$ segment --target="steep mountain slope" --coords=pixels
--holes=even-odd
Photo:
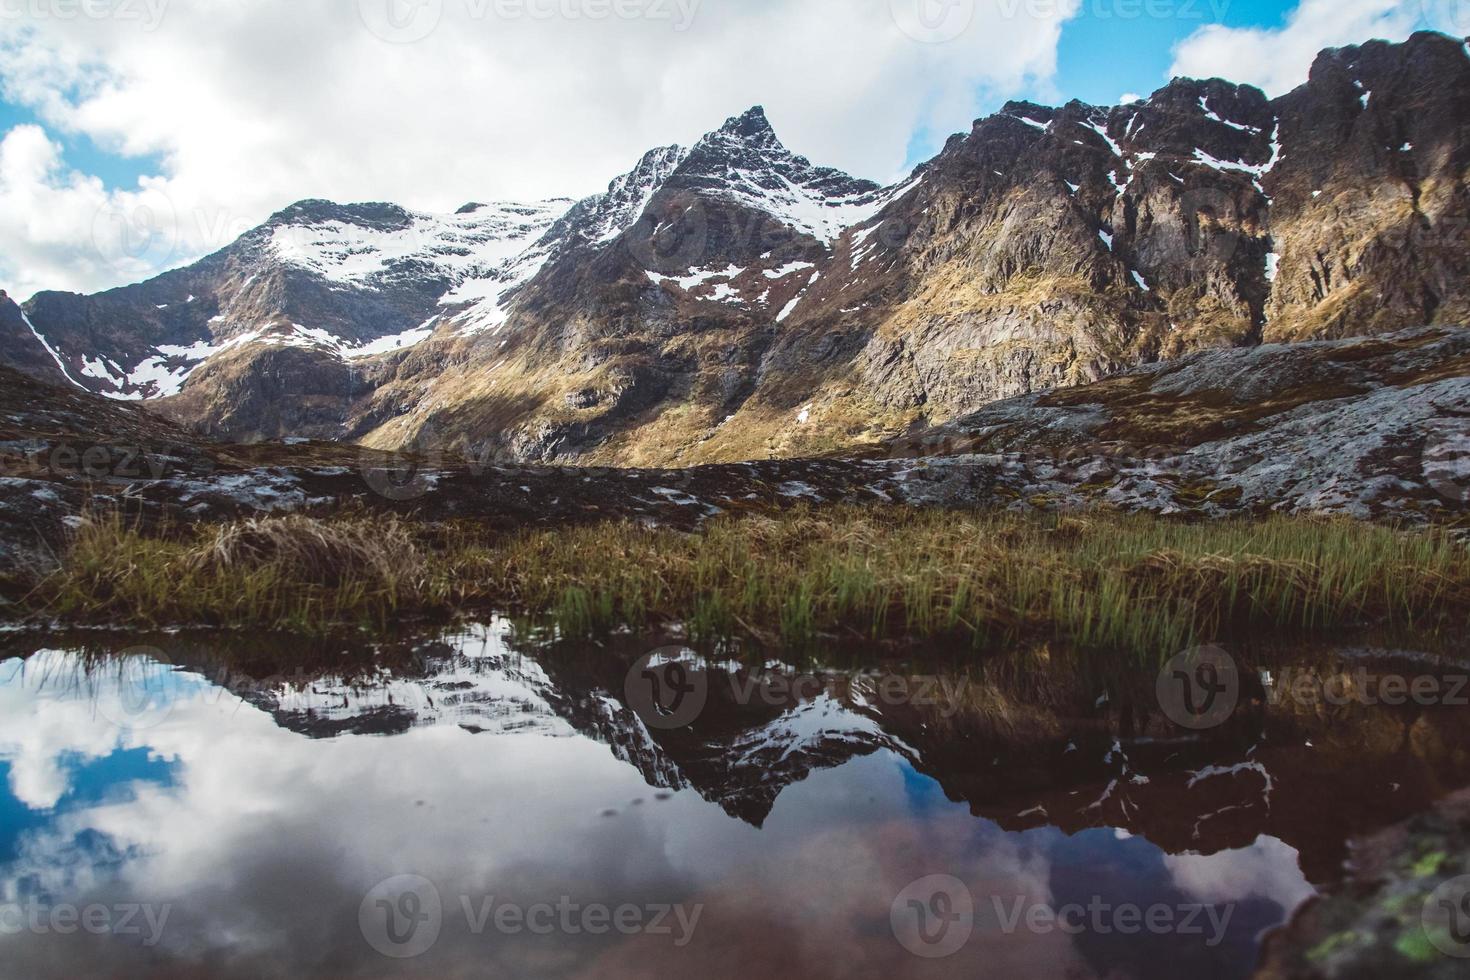
[[[18,304],[4,292],[0,290],[0,353],[0,359],[6,364],[34,377],[57,383],[65,383],[66,379],[60,363],[33,328],[29,318]]]
[[[889,189],[814,165],[784,148],[759,107],[731,120],[690,148],[655,149],[602,194],[573,205],[496,206],[439,219],[384,205],[300,204],[196,266],[95,298],[38,295],[26,312],[73,378],[97,391],[162,398],[158,410],[220,436],[243,439],[294,435],[357,439],[377,448],[435,445],[494,459],[662,465],[834,452],[961,416],[1000,398],[1070,384],[1203,349],[1384,332],[1470,318],[1470,203],[1464,183],[1470,152],[1470,57],[1461,41],[1426,32],[1399,46],[1380,42],[1322,53],[1305,86],[1274,102],[1252,87],[1180,78],[1142,102],[1111,108],[1010,103]]]
[[[142,284],[87,297],[62,293],[41,293],[26,304],[26,312],[70,377],[92,390],[119,399],[154,399],[176,394],[201,363],[261,357],[271,347],[325,353],[333,363],[389,352],[424,338],[445,309],[463,305],[494,290],[508,262],[545,231],[570,202],[554,201],[531,205],[469,205],[453,216],[417,214],[393,205],[342,205],[306,200],[284,210],[225,249],[193,265]]]
[[[1435,35],[1419,35],[1403,46],[1379,42],[1324,53],[1315,64],[1308,85],[1275,102],[1283,144],[1291,150],[1265,184],[1273,196],[1272,233],[1280,258],[1268,311],[1267,337],[1282,340],[1373,333],[1411,323],[1470,323],[1470,297],[1465,289],[1470,267],[1470,194],[1464,178],[1470,159],[1470,48]]]
[[[1470,214],[1463,197],[1470,62],[1460,43],[1425,33],[1402,45],[1375,44],[1323,54],[1309,84],[1281,101],[1222,81],[1176,80],[1146,101],[1112,109],[1010,103],[896,187],[878,191],[837,181],[813,221],[792,189],[817,183],[787,171],[789,156],[756,110],[707,137],[650,201],[643,219],[593,261],[544,268],[492,349],[441,375],[420,402],[396,404],[397,417],[366,437],[382,447],[440,441],[504,458],[660,464],[822,453],[889,437],[913,424],[951,419],[1008,395],[1092,380],[1142,362],[1275,339],[1370,333],[1461,319],[1470,252],[1461,243],[1407,240],[1392,263],[1354,270],[1351,288],[1362,300],[1345,330],[1320,321],[1344,278],[1323,293],[1292,294],[1297,250],[1328,256],[1352,251],[1364,228],[1340,222],[1290,219],[1277,240],[1273,204],[1327,166],[1345,187],[1362,171],[1378,194],[1397,195],[1393,177],[1353,162],[1360,149],[1352,140],[1333,141],[1302,121],[1329,117],[1318,105],[1342,101],[1330,66],[1348,62],[1379,95],[1358,113],[1393,121],[1437,105],[1420,143],[1443,199],[1436,212],[1440,235],[1462,229]],[[1432,302],[1379,301],[1407,291],[1434,297]]]
[[[679,404],[701,412],[733,411],[755,391],[763,357],[798,295],[832,254],[828,244],[843,225],[877,212],[893,193],[813,165],[782,147],[761,109],[755,108],[707,136],[688,152],[669,156],[678,163],[653,188],[636,220],[615,235],[575,235],[576,246],[561,249],[518,294],[502,328],[437,363],[435,383],[427,393],[380,392],[374,414],[392,420],[369,440],[376,446],[410,444],[445,434],[485,455],[538,459],[583,455],[650,422],[657,429],[666,410]],[[479,333],[481,321],[474,312],[446,329],[446,335]],[[658,449],[625,457],[630,462],[668,454]],[[415,354],[431,358],[446,347],[428,345]]]

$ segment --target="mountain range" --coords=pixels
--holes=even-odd
[[[119,400],[131,400],[207,436],[243,442],[297,438],[358,442],[376,449],[451,448],[496,461],[663,466],[848,452],[966,417],[1001,399],[1085,382],[1200,351],[1394,333],[1410,327],[1470,324],[1470,44],[1424,32],[1399,45],[1380,41],[1322,52],[1304,85],[1279,99],[1223,80],[1177,79],[1144,100],[1121,106],[1006,104],[891,187],[812,164],[784,147],[759,106],[731,119],[692,146],[655,148],[594,198],[466,205],[453,215],[424,214],[391,204],[294,203],[219,252],[149,281],[89,296],[44,291],[21,305],[0,298],[0,364]]]

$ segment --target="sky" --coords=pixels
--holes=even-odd
[[[1317,50],[1379,37],[1398,41],[1421,26],[1470,35],[1470,0],[0,0],[0,286],[23,298],[45,288],[89,292],[134,282],[216,250],[296,199],[389,200],[418,210],[447,211],[469,201],[578,197],[597,192],[653,146],[690,142],[753,104],[763,104],[784,143],[815,161],[884,182],[898,178],[1008,99],[1106,104],[1149,94],[1175,75],[1224,76],[1280,94],[1303,82]]]

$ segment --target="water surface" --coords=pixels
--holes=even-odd
[[[363,657],[358,650],[275,650],[262,638],[150,637],[135,651],[17,639],[0,659],[0,907],[0,961],[12,977],[1108,977],[1247,977],[1266,933],[1341,872],[1348,838],[1395,823],[1470,780],[1463,710],[1251,703],[1215,732],[1174,731],[1146,702],[1153,677],[1103,681],[1070,667],[1002,672],[837,657],[803,665],[699,660],[672,650],[640,662],[648,644],[518,652],[502,623]],[[703,703],[687,724],[665,711],[649,714],[628,678],[682,659],[701,686]],[[1130,905],[1160,918],[1128,932]],[[1073,928],[1048,927],[1048,911],[1069,909]],[[66,931],[68,907],[95,918]]]

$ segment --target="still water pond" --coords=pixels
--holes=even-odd
[[[1266,934],[1341,871],[1349,838],[1393,824],[1470,781],[1464,709],[1275,699],[1248,688],[1230,720],[1204,733],[1174,728],[1150,701],[1154,675],[1098,677],[1033,662],[1006,671],[831,659],[803,665],[699,660],[673,649],[516,650],[499,622],[365,658],[338,650],[284,651],[241,638],[142,637],[131,651],[15,639],[0,657],[0,967],[5,978],[72,977],[1003,977],[1248,977]],[[1426,660],[1363,650],[1300,655],[1314,672],[1395,656],[1423,671]]]

